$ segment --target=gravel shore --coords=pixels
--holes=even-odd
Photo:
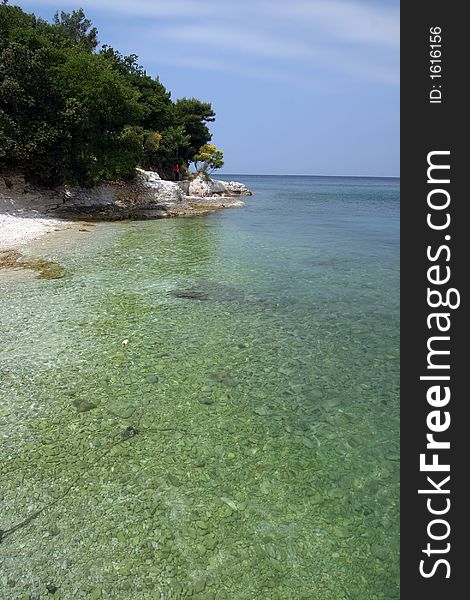
[[[59,219],[39,217],[36,213],[26,213],[22,214],[0,214],[0,249],[6,249],[15,248],[46,233],[62,229],[67,226],[67,222]]]

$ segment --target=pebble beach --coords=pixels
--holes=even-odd
[[[7,214],[0,214],[0,250],[4,250],[21,246],[26,243],[47,233],[65,228],[68,226],[66,222],[59,219],[40,217],[35,213]]]

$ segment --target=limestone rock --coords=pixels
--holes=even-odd
[[[202,176],[198,176],[191,181],[189,186],[188,195],[193,196],[197,196],[204,197],[216,195],[222,195],[226,194],[226,190],[225,186],[222,182],[209,179],[207,182]]]
[[[136,168],[136,177],[131,181],[117,181],[104,183],[93,188],[83,188],[76,186],[61,186],[51,189],[36,187],[27,182],[22,175],[15,174],[0,176],[0,212],[14,212],[19,211],[39,213],[65,218],[99,220],[142,219],[164,218],[173,216],[202,215],[221,208],[244,206],[239,196],[252,194],[244,184],[236,182],[227,182],[209,179],[199,176],[191,181],[174,182],[162,180],[158,173]]]
[[[239,182],[232,181],[228,182],[224,182],[225,188],[229,194],[251,196],[252,194],[251,190],[248,189],[245,184]]]
[[[226,181],[210,179],[206,181],[205,178],[199,175],[190,182],[189,189],[186,193],[191,196],[203,197],[218,196],[231,196],[252,195],[252,192],[242,183],[233,181],[227,182]]]
[[[157,172],[149,171],[145,171],[141,169],[136,169],[137,177],[137,186],[140,185],[152,195],[154,199],[161,203],[168,203],[181,202],[183,199],[183,191],[176,182],[166,181],[161,179]]]

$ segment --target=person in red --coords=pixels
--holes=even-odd
[[[179,164],[175,164],[173,168],[173,172],[174,178],[175,181],[179,181],[180,177],[180,168]]]

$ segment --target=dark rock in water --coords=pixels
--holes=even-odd
[[[92,402],[87,401],[87,400],[80,399],[76,399],[72,401],[75,407],[76,407],[77,411],[81,413],[86,412],[93,409],[97,407],[97,405]]]
[[[237,301],[245,299],[245,294],[234,288],[220,283],[203,280],[198,280],[195,285],[191,287],[172,290],[170,293],[173,297],[186,299],[201,300],[226,301]]]
[[[126,440],[136,435],[137,435],[138,431],[135,427],[131,426],[129,426],[121,432],[121,438],[122,440]]]
[[[210,405],[214,404],[214,400],[211,398],[206,397],[199,400],[200,403],[206,405]]]
[[[221,370],[210,374],[209,377],[214,381],[220,384],[225,384],[223,385],[231,386],[235,385],[236,381],[235,380],[230,373],[229,373],[225,371]]]
[[[149,374],[151,375],[147,375],[146,378],[145,378],[148,383],[158,383],[159,379],[159,377],[158,376],[154,374]]]
[[[46,589],[49,594],[55,594],[57,590],[58,592],[58,587],[51,583],[47,583],[49,584],[46,584]]]
[[[208,294],[207,294],[201,290],[195,289],[179,289],[171,291],[171,295],[177,298],[185,299],[200,300],[208,300],[209,298]]]
[[[183,484],[182,483],[177,477],[170,473],[166,477],[167,482],[171,485],[177,487],[181,486]]]

